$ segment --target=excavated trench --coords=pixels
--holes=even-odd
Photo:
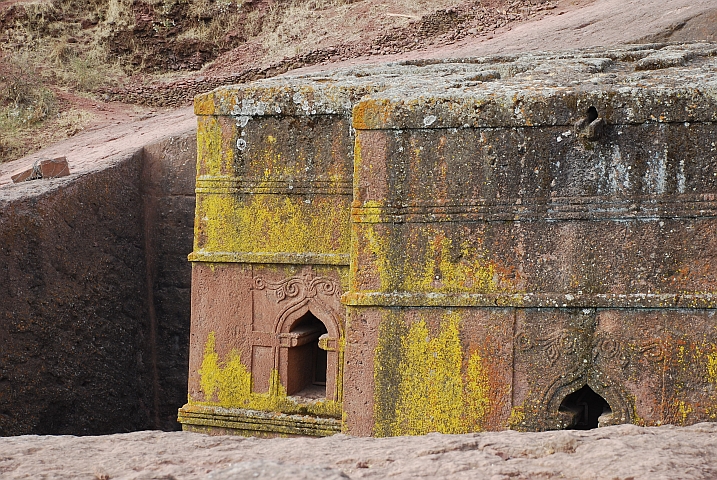
[[[414,367],[397,356],[411,354],[411,338],[429,353],[437,337],[449,344],[453,319],[443,313],[463,308],[462,332],[467,364],[482,356],[490,407],[482,420],[488,429],[594,428],[608,423],[695,423],[714,415],[714,346],[715,236],[715,44],[685,46],[651,46],[556,55],[535,54],[458,62],[409,62],[365,75],[357,69],[347,88],[332,74],[263,84],[266,92],[287,93],[295,81],[319,92],[327,88],[326,105],[311,96],[276,96],[281,115],[239,111],[227,89],[203,100],[204,117],[220,117],[231,141],[224,146],[239,158],[242,146],[272,141],[260,127],[240,137],[241,116],[253,116],[251,125],[276,129],[270,138],[300,138],[301,142],[279,145],[287,155],[323,138],[310,132],[336,132],[325,152],[348,152],[358,137],[366,148],[347,162],[369,154],[386,168],[346,170],[361,175],[353,185],[346,177],[320,194],[348,197],[377,192],[396,196],[353,208],[356,233],[384,223],[387,249],[371,251],[367,241],[355,247],[368,266],[336,307],[362,313],[348,334],[348,371],[342,386],[321,373],[335,363],[343,338],[331,332],[332,358],[321,357],[326,326],[311,315],[286,324],[286,338],[308,338],[295,364],[307,366],[288,394],[300,397],[341,391],[351,434],[366,435],[399,425],[406,399],[395,398],[397,380],[409,394]],[[186,403],[191,350],[198,367],[207,344],[202,328],[217,327],[217,347],[233,342],[226,319],[195,316],[192,337],[190,327],[191,286],[189,255],[194,249],[206,285],[218,279],[216,263],[242,263],[202,245],[230,240],[208,238],[207,216],[194,239],[196,142],[195,119],[187,113],[170,132],[154,133],[150,124],[135,132],[135,144],[110,149],[119,134],[107,136],[104,155],[85,149],[67,153],[73,173],[70,177],[6,184],[7,166],[0,174],[0,434],[100,434],[148,429],[178,429],[177,408]],[[404,280],[423,271],[410,265],[483,265],[490,253],[495,291],[475,293],[463,284],[435,292],[419,290],[425,285],[479,278],[478,273],[433,276],[425,283]],[[354,111],[351,130],[330,103],[359,91],[339,108],[376,94]],[[446,237],[467,248],[436,248],[438,240],[413,241],[447,226]],[[261,294],[267,298],[284,270],[267,268]],[[400,225],[436,222],[404,240]],[[388,332],[364,325],[381,325],[388,308],[399,312]],[[395,85],[402,71],[417,75],[411,91]],[[439,77],[443,103],[432,103],[423,93],[436,86]],[[225,195],[223,187],[206,176],[205,194]],[[428,337],[419,335],[421,322],[409,317],[412,310],[426,316]],[[340,271],[326,294],[339,299]],[[199,367],[193,369],[195,394],[203,388]],[[427,245],[446,258],[424,260]],[[312,194],[295,191],[292,179],[281,195]],[[494,187],[487,188],[480,175],[493,175]],[[484,251],[470,248],[479,232]],[[384,81],[385,95],[368,82]],[[424,188],[428,179],[436,179],[436,189]],[[356,339],[374,337],[366,348]],[[350,256],[343,251],[334,254],[339,261]],[[354,366],[382,364],[382,370]],[[368,419],[366,405],[377,405]],[[437,192],[444,196],[420,203]]]
[[[103,135],[76,139],[77,148],[62,143],[44,154],[67,154],[72,172],[70,177],[37,180],[14,185],[4,182],[14,165],[2,165],[0,196],[0,312],[0,435],[39,434],[101,434],[149,429],[177,430],[176,410],[186,399],[189,336],[190,268],[186,255],[192,250],[196,140],[192,115],[176,116],[176,124],[164,133],[147,121],[133,132],[112,128]]]

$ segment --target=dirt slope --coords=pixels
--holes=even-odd
[[[380,0],[295,0],[287,3],[274,0],[223,0],[215,2],[200,0],[94,0],[84,9],[78,9],[73,0],[48,0],[41,3],[24,0],[0,1],[0,162],[10,160],[93,127],[141,118],[153,112],[151,108],[187,106],[195,95],[221,85],[244,82],[301,68],[326,69],[341,65],[384,62],[412,58],[470,56],[529,50],[550,50],[631,42],[717,40],[717,0],[442,0],[438,1]]]
[[[370,0],[91,0],[82,3],[77,0],[0,0],[0,162],[13,159],[96,125],[118,119],[126,120],[148,113],[142,105],[179,107],[190,104],[193,96],[219,86],[274,75],[303,66],[330,62],[362,56],[406,52],[429,45],[442,45],[471,34],[486,33],[542,15],[554,8],[555,0]]]

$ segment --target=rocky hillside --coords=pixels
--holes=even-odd
[[[356,59],[474,55],[487,45],[489,51],[501,51],[501,41],[512,49],[551,50],[579,45],[607,45],[628,41],[647,42],[717,40],[717,7],[713,0],[624,2],[619,0],[146,0],[0,0],[0,162],[15,159],[96,125],[123,122],[153,114],[156,108],[187,105],[193,96],[217,86],[271,76],[302,67],[351,62]]]
[[[107,110],[140,113],[146,109],[111,104],[115,101],[137,105],[176,106],[187,104],[194,95],[220,85],[274,75],[298,67],[365,56],[401,53],[431,46],[449,44],[468,36],[490,36],[494,31],[553,11],[556,0],[425,1],[397,0],[382,2],[375,0],[94,0],[85,3],[74,0],[54,0],[36,1],[0,0],[0,161],[11,160],[60,139],[71,136],[99,120]]]

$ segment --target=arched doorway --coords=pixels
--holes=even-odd
[[[326,326],[309,310],[294,322],[290,328],[287,336],[291,339],[286,349],[285,380],[285,387],[288,395],[312,400],[323,399],[327,397],[326,385],[327,381],[327,351],[321,347],[320,339],[328,334]]]
[[[564,412],[569,414],[572,420],[566,429],[585,430],[597,428],[600,424],[600,417],[604,415],[610,415],[612,411],[607,401],[602,397],[591,389],[588,385],[584,385],[583,387],[565,397],[559,407],[559,412]]]

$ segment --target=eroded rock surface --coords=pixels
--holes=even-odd
[[[256,422],[256,411],[342,419],[345,433],[362,436],[417,435],[431,432],[454,433],[511,428],[540,431],[590,424],[687,425],[715,419],[717,339],[714,335],[717,283],[715,230],[717,86],[717,43],[674,45],[659,44],[487,57],[412,61],[300,76],[290,76],[219,89],[195,99],[199,143],[193,278],[192,330],[188,403],[179,413],[183,425],[306,435],[308,419],[295,419],[293,432],[273,417]],[[335,345],[345,345],[343,364],[327,356],[323,405],[293,401],[317,368],[297,347],[318,350],[322,330]],[[309,325],[316,336],[302,343],[279,340]]]
[[[186,397],[186,351],[181,345],[188,343],[189,269],[185,256],[191,250],[195,150],[194,119],[190,111],[182,110],[166,116],[166,124],[160,126],[152,119],[86,133],[18,161],[0,166],[0,312],[0,435],[37,434],[101,434],[152,428],[177,429],[176,409]],[[10,174],[31,167],[38,158],[67,157],[72,175],[12,184]]]
[[[172,479],[252,479],[257,478],[296,479],[386,478],[517,479],[555,478],[578,479],[709,479],[717,477],[717,424],[698,424],[687,428],[668,426],[648,428],[624,425],[587,431],[562,431],[526,434],[511,431],[461,435],[430,434],[426,436],[373,439],[338,435],[321,439],[266,439],[235,437],[215,437],[186,432],[140,432],[99,437],[49,437],[26,436],[0,439],[0,477],[11,479],[35,478]]]

